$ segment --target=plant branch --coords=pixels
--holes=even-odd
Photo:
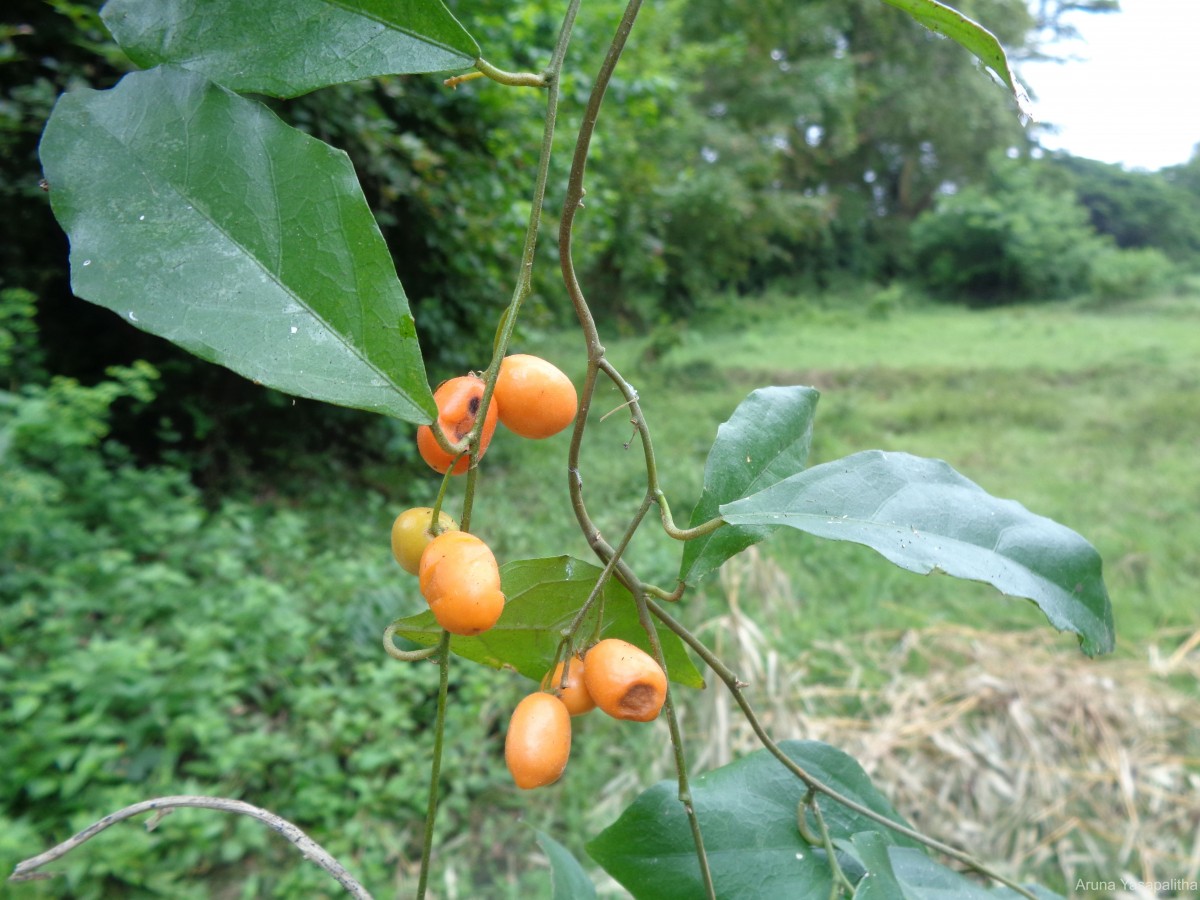
[[[710,900],[715,900],[716,895],[698,816],[695,810],[688,775],[683,740],[674,703],[674,695],[668,676],[665,700],[666,717],[671,738],[678,783],[678,798],[685,810],[689,822],[706,897]],[[667,669],[659,637],[649,611],[647,598],[644,593],[636,596],[639,621],[648,638],[654,658],[665,674]]]
[[[548,88],[543,130],[529,215],[523,245],[520,267],[510,302],[502,319],[493,347],[493,357],[483,377],[485,386],[475,423],[467,439],[471,448],[471,471],[478,466],[479,442],[501,363],[507,351],[521,305],[532,291],[532,273],[553,147],[560,93],[560,73],[581,0],[570,0],[552,54],[551,62],[541,77]],[[468,481],[464,504],[469,508],[473,500],[474,482]]]
[[[430,521],[430,530],[436,536],[442,532],[440,521],[441,514],[447,490],[452,476],[453,467],[456,463],[455,459],[443,475],[431,512]]]
[[[645,591],[641,581],[610,544],[604,539],[588,513],[582,492],[583,483],[579,468],[580,451],[599,370],[597,365],[589,363],[579,401],[579,407],[568,453],[568,488],[572,507],[584,537],[597,557],[606,564],[613,560],[616,578],[635,596]],[[597,341],[596,346],[601,357],[604,351]]]
[[[621,562],[621,558],[649,509],[651,501],[648,495],[632,518],[619,544],[610,553],[603,569],[588,596],[564,633],[564,640],[573,644],[575,635],[597,598],[601,596],[604,588]]]
[[[559,256],[564,282],[585,338],[588,363],[568,455],[568,484],[572,507],[585,538],[598,557],[606,563],[614,558],[615,550],[603,539],[587,511],[582,494],[582,479],[579,468],[580,451],[595,390],[598,372],[605,361],[605,351],[575,271],[572,248],[574,220],[584,194],[583,180],[591,142],[605,93],[641,5],[641,0],[630,0],[592,88],[576,141],[559,230]],[[616,559],[616,576],[636,596],[642,592],[641,582],[625,563]]]
[[[577,138],[559,230],[560,263],[565,284],[585,338],[588,364],[568,456],[568,482],[572,505],[585,538],[593,550],[631,591],[638,604],[638,613],[657,661],[666,670],[660,642],[647,606],[647,591],[633,572],[620,558],[629,539],[640,523],[658,490],[654,456],[648,430],[634,390],[606,359],[597,328],[575,271],[572,248],[574,220],[585,193],[583,182],[591,142],[604,96],[641,6],[641,0],[630,0],[623,15],[592,89]],[[628,401],[643,444],[649,478],[647,495],[618,548],[613,548],[604,541],[587,511],[582,492],[582,479],[579,468],[580,452],[598,375],[602,369],[616,383]],[[715,894],[698,818],[693,807],[686,767],[686,761],[671,690],[668,683],[666,703],[679,783],[679,798],[688,816],[707,896],[713,898]]]
[[[443,751],[448,685],[448,675],[450,652],[450,632],[443,631],[436,651],[439,655],[439,684],[430,777],[428,800],[424,831],[422,856],[419,874],[417,897],[420,900],[425,897],[432,852],[434,825],[437,811],[440,791],[440,770]]]
[[[310,860],[330,874],[351,895],[362,900],[371,900],[371,895],[339,862],[295,825],[271,812],[239,800],[215,797],[181,795],[162,797],[133,804],[106,816],[65,841],[39,855],[18,863],[8,881],[18,882],[50,877],[50,873],[38,873],[36,870],[62,857],[112,825],[135,816],[150,812],[159,814],[180,807],[202,808],[243,815],[259,820],[294,844],[305,859]]]
[[[823,794],[854,812],[960,862],[977,872],[1008,887],[1029,900],[1037,900],[1035,895],[963,851],[921,833],[857,802],[825,784],[809,773],[784,753],[767,733],[743,692],[745,685],[712,651],[664,609],[651,600],[646,600],[650,611],[699,655],[704,662],[725,684],[762,745],[812,791]]]
[[[543,74],[548,86],[547,105],[530,212],[526,230],[519,273],[509,305],[501,322],[494,345],[493,359],[485,375],[488,386],[484,401],[488,403],[498,369],[510,342],[521,306],[532,290],[532,275],[553,146],[560,92],[560,75],[581,0],[570,0],[552,54],[551,61]]]
[[[825,849],[828,862],[832,872],[833,879],[830,892],[830,900],[834,900],[840,893],[841,888],[845,887],[852,895],[855,889],[854,885],[845,874],[837,858],[831,835],[819,805],[819,799],[815,791],[811,787],[806,796],[805,805],[812,808],[820,833],[819,845]],[[800,815],[804,817],[803,806]]]

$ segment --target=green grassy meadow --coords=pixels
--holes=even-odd
[[[1198,625],[1200,511],[1200,304],[1173,300],[1104,310],[1041,306],[980,311],[922,306],[870,318],[859,310],[806,304],[777,316],[762,309],[725,315],[683,330],[676,345],[653,364],[644,362],[645,339],[607,341],[608,354],[638,389],[651,426],[663,484],[677,521],[686,522],[701,488],[704,461],[717,427],[751,389],[772,384],[805,384],[820,388],[812,464],[873,447],[942,458],[996,496],[1011,498],[1082,533],[1100,550],[1115,611],[1119,648],[1130,653],[1164,629]],[[865,549],[781,532],[763,550],[787,574],[801,603],[777,634],[788,647],[869,628],[909,627],[954,620],[1004,627],[1038,626],[1044,621],[1035,607],[983,586],[902,572]],[[565,435],[535,447],[501,436],[490,459],[476,524],[511,556],[586,552],[578,538],[562,546],[573,520],[565,502]],[[585,498],[602,529],[614,539],[643,492],[642,455],[620,410],[620,397],[605,385],[594,406],[583,466]],[[644,525],[631,552],[637,569],[670,587],[680,550],[658,529]],[[578,348],[560,337],[537,348],[566,367]]]

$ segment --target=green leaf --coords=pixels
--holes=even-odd
[[[937,572],[990,584],[1007,594],[1033,600],[1057,629],[1078,633],[1083,651],[1090,655],[1112,650],[1114,638],[1111,604],[1102,578],[1100,558],[1093,546],[1066,526],[1034,514],[1015,501],[994,498],[944,462],[894,452],[868,451],[808,469],[750,497],[721,506],[721,515],[733,524],[784,525],[821,537],[858,543],[872,548],[898,566],[922,574]]]
[[[792,386],[762,388],[754,391],[738,406],[729,420],[720,426],[706,463],[703,493],[692,514],[691,528],[717,516],[720,505],[758,491],[804,469],[811,445],[813,420],[819,392],[809,387]],[[678,579],[694,584],[736,554],[767,537],[775,529],[769,525],[733,527],[726,525],[705,536],[686,542]]]
[[[597,582],[602,569],[568,556],[512,561],[501,567],[501,585],[507,601],[497,625],[479,636],[452,636],[451,651],[462,657],[495,668],[509,667],[538,682],[550,667],[563,629],[567,628]],[[649,651],[648,639],[639,622],[633,597],[624,587],[611,579],[603,588],[604,610],[603,637],[618,637]],[[684,686],[702,688],[705,684],[678,637],[662,629],[657,629],[670,679]],[[441,630],[430,611],[397,620],[395,633],[422,646],[434,646],[440,638]],[[590,634],[596,618],[593,610],[580,630],[581,635]]]
[[[262,0],[250,4],[241,0],[110,0],[102,10],[102,18],[126,54],[144,69],[170,62],[202,73],[233,90],[290,98],[332,84],[391,74],[433,72],[470,68],[479,56],[479,46],[439,0]]]
[[[1004,50],[995,36],[985,28],[956,10],[934,0],[884,0],[882,1],[908,13],[920,24],[932,31],[952,39],[974,55],[1000,78],[1013,94],[1022,113],[1027,114],[1028,98],[1024,89],[1015,78]]]
[[[899,849],[890,846],[878,831],[870,831],[853,835],[849,841],[839,840],[836,847],[852,854],[866,871],[857,882],[853,900],[906,900],[907,896],[893,871],[888,849]],[[921,851],[907,850],[916,856],[925,857]]]
[[[541,830],[535,829],[536,838],[550,862],[553,890],[552,900],[591,900],[596,897],[595,888],[584,869],[568,849]]]
[[[988,888],[947,867],[924,853],[906,847],[887,847],[887,855],[893,877],[903,892],[900,896],[909,900],[998,900],[1002,898],[1018,898],[1018,894],[1004,886]],[[1062,900],[1061,896],[1039,886],[1029,886],[1029,890],[1043,900]],[[856,835],[854,842],[856,848],[861,848],[861,835]]]
[[[389,414],[413,422],[429,422],[436,415],[407,299],[347,155],[284,124],[261,104],[236,95],[191,72],[169,67],[131,74],[109,91],[80,90],[64,94],[55,107],[39,147],[55,214],[71,240],[72,289],[79,296],[110,309],[130,323],[260,383],[302,397]]]
[[[786,897],[792,900],[827,900],[832,875],[823,853],[805,842],[797,827],[798,808],[807,791],[803,783],[764,749],[693,779],[690,787],[718,897]],[[678,784],[673,780],[660,782],[639,796],[611,826],[587,845],[588,853],[636,897],[658,900],[689,900],[703,893],[691,830],[678,795]],[[902,820],[853,759],[832,746],[814,741],[789,741],[779,744],[784,754],[812,775],[861,804],[901,824]],[[878,831],[889,845],[916,846],[913,842],[824,797],[820,806],[833,838],[847,838],[862,831]]]

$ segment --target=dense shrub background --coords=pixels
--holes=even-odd
[[[1181,267],[1151,242],[1132,240],[1126,219],[1099,219],[1087,203],[1080,182],[1060,160],[1051,163],[997,158],[987,180],[945,192],[934,207],[916,219],[911,231],[911,277],[939,297],[980,305],[1064,299],[1091,295],[1101,300],[1132,299],[1169,288],[1178,278]],[[1200,256],[1180,254],[1180,265],[1196,267]],[[1164,247],[1175,233],[1164,220]],[[1125,173],[1135,183],[1138,176]]]
[[[65,378],[0,396],[0,675],[4,700],[0,705],[0,858],[6,871],[33,848],[48,846],[107,812],[152,795],[194,792],[236,797],[272,809],[346,857],[366,883],[384,884],[420,852],[413,824],[423,819],[436,679],[425,666],[403,666],[384,657],[378,643],[383,623],[424,606],[412,585],[398,578],[384,539],[392,514],[377,495],[367,495],[367,506],[312,518],[280,504],[227,501],[209,510],[184,470],[166,466],[138,467],[126,449],[106,438],[110,407],[151,399],[156,373],[146,364],[111,371],[109,379],[89,388]],[[116,829],[58,867],[66,876],[24,893],[89,898],[146,890],[174,897],[208,897],[225,875],[238,878],[248,895],[312,896],[327,889],[327,876],[288,853],[288,846],[250,819],[182,811],[160,832],[145,836],[133,828]],[[439,826],[444,835],[466,831],[472,800],[508,778],[496,761],[495,726],[479,709],[496,690],[484,670],[455,666],[446,763],[449,773]],[[235,868],[248,852],[280,865],[249,872]],[[173,860],[169,871],[151,864],[155,857]]]

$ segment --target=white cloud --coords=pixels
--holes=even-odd
[[[1059,49],[1082,59],[1061,64],[1023,64],[1019,74],[1036,96],[1034,114],[1040,122],[1061,127],[1060,133],[1043,137],[1044,146],[1133,168],[1155,169],[1188,161],[1200,139],[1200,4],[1195,0],[1123,0],[1121,13],[1080,15],[1073,19],[1083,39]]]

